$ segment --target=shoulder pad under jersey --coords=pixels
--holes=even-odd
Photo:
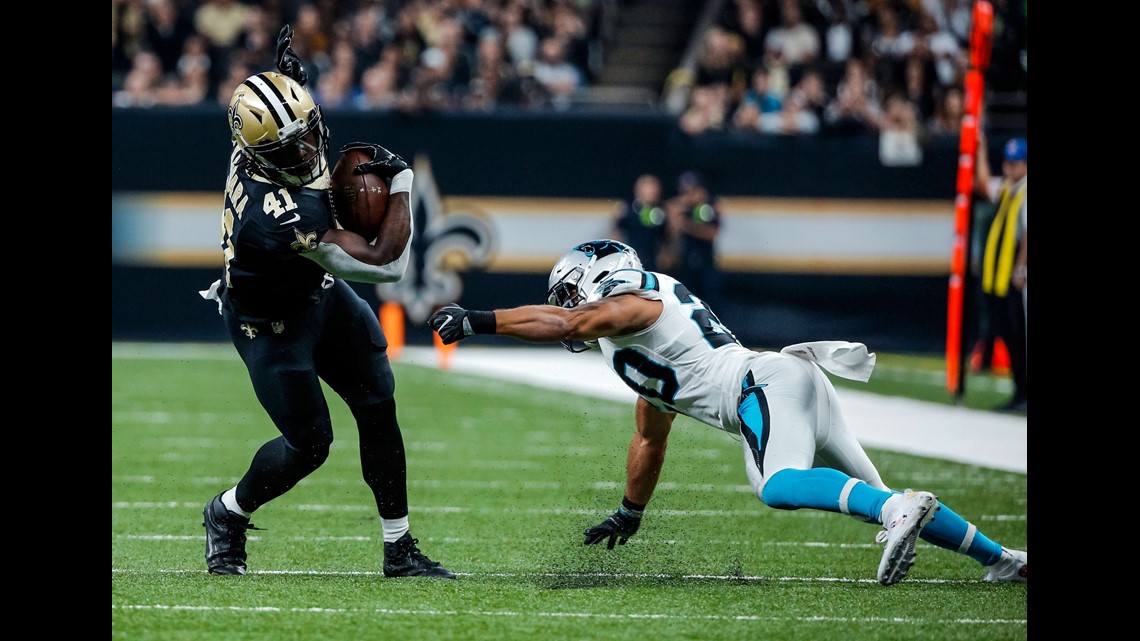
[[[623,269],[614,272],[607,278],[591,293],[586,302],[594,302],[603,298],[623,294],[635,294],[643,298],[654,300],[660,300],[660,287],[658,278],[654,273],[635,269]]]

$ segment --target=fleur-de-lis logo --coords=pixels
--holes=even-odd
[[[294,232],[296,240],[290,245],[293,250],[303,253],[313,251],[317,248],[317,236],[316,232],[302,232],[294,228]]]
[[[236,110],[236,101],[235,106],[231,106],[228,110],[229,114],[228,114],[231,121],[231,127],[233,131],[241,131],[244,126],[243,120]]]
[[[248,323],[244,323],[239,327],[242,331],[249,339],[253,339],[257,336],[258,330],[256,327]]]
[[[432,312],[441,305],[454,302],[460,298],[463,288],[460,272],[475,267],[481,267],[488,264],[495,245],[492,229],[486,220],[473,212],[455,211],[444,214],[440,194],[431,169],[430,160],[425,156],[417,155],[413,164],[415,178],[411,195],[411,208],[415,221],[415,235],[412,241],[412,256],[404,278],[395,283],[377,284],[377,294],[383,300],[399,302],[403,306],[409,322],[423,323]]]

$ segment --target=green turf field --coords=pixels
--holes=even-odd
[[[258,511],[248,547],[250,574],[240,578],[206,574],[201,508],[216,493],[235,484],[258,445],[278,434],[254,399],[244,368],[229,345],[165,352],[112,346],[112,639],[130,640],[449,640],[801,640],[925,639],[979,641],[1027,638],[1027,585],[983,584],[981,567],[965,557],[920,542],[917,563],[904,582],[886,589],[873,580],[882,548],[873,541],[878,528],[837,514],[767,509],[749,493],[738,444],[727,435],[681,416],[675,424],[663,478],[639,533],[625,547],[583,546],[581,531],[615,510],[623,488],[625,455],[632,427],[632,406],[396,363],[398,410],[408,454],[412,530],[424,552],[460,575],[458,580],[383,578],[382,539],[371,494],[360,478],[355,431],[348,411],[331,395],[336,442],[325,465],[283,497]],[[869,451],[889,486],[929,489],[992,538],[1027,550],[1027,475],[873,450]]]

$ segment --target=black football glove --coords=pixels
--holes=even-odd
[[[290,25],[286,24],[280,31],[277,38],[276,63],[277,69],[283,74],[288,76],[303,86],[307,83],[308,78],[299,58],[291,47],[291,42],[294,32]]]
[[[472,326],[469,311],[455,304],[449,304],[432,314],[428,319],[428,323],[432,330],[437,332],[445,345],[457,342],[476,333]]]
[[[607,549],[613,549],[616,543],[624,545],[639,529],[641,517],[632,515],[620,509],[600,524],[589,528],[584,531],[584,544],[591,545],[607,540]]]
[[[357,175],[371,173],[390,179],[404,170],[410,168],[407,162],[398,155],[376,144],[359,142],[354,142],[345,145],[340,149],[341,155],[352,150],[362,151],[371,155],[373,160],[358,164],[352,172]]]

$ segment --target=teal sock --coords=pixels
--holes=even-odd
[[[936,546],[968,555],[984,566],[994,563],[1001,557],[1002,546],[990,539],[974,526],[944,504],[940,503],[940,508],[931,522],[920,532],[920,538]]]
[[[878,524],[883,503],[891,496],[890,492],[879,490],[832,468],[817,468],[809,470],[785,469],[772,475],[766,483],[761,497],[766,505],[779,509],[792,509],[809,508],[854,515]]]

